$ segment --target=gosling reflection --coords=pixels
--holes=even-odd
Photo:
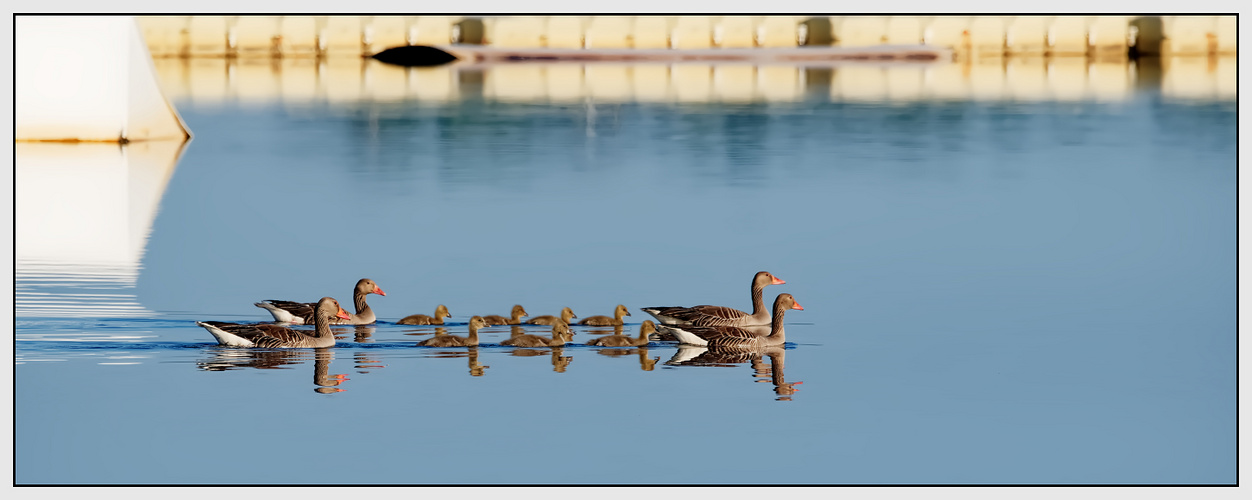
[[[520,333],[518,329],[514,329],[510,338],[503,341],[499,344],[507,346],[524,347],[560,347],[571,341],[573,334],[568,325],[562,322],[559,322],[552,326],[552,338],[528,334]]]
[[[569,365],[572,361],[572,356],[564,356],[563,347],[557,347],[552,350],[550,359],[554,371],[560,373],[564,373]]]
[[[434,358],[461,358],[463,357],[468,359],[468,370],[471,376],[479,377],[484,375],[486,369],[491,366],[482,364],[479,360],[479,348],[476,346],[470,346],[467,350],[445,351],[435,351],[427,357]]]
[[[434,334],[435,336],[446,335],[448,332],[447,327],[441,326],[436,326],[432,330],[428,328],[416,329],[405,329],[403,334],[411,336],[422,336]]]
[[[586,328],[583,330],[586,334],[595,336],[600,335],[624,335],[624,325],[615,325],[617,326],[605,327],[594,327]]]
[[[640,347],[642,348],[630,349],[613,348],[599,349],[596,352],[601,355],[611,357],[619,357],[632,355],[637,355],[639,360],[641,370],[646,371],[653,371],[657,362],[659,361],[659,357],[649,357],[649,351],[647,347]]]
[[[610,347],[635,347],[648,345],[651,334],[656,332],[655,324],[650,320],[645,320],[640,327],[640,332],[637,338],[628,337],[619,331],[612,335],[593,339],[587,342],[587,345]]]
[[[564,356],[564,347],[555,347],[551,349],[519,348],[515,349],[509,354],[519,357],[535,357],[547,354],[550,356],[550,361],[554,371],[560,373],[564,373],[572,361],[572,356]]]
[[[478,329],[488,326],[481,316],[473,316],[469,323],[469,333],[468,337],[464,337],[452,335],[437,335],[431,338],[418,343],[419,346],[440,347],[454,347],[477,346],[479,342]]]
[[[484,365],[479,362],[479,351],[477,347],[472,347],[468,349],[468,366],[470,375],[476,377],[483,376],[486,369],[491,367],[488,365]]]
[[[212,358],[196,362],[198,368],[205,371],[222,371],[248,368],[265,369],[282,369],[287,365],[297,365],[305,363],[311,357],[314,362],[313,382],[315,386],[315,391],[321,393],[333,393],[345,390],[338,386],[348,379],[346,374],[330,374],[330,365],[334,357],[334,351],[330,348],[317,348],[310,350],[268,349],[237,349],[215,346],[211,348]]]
[[[785,349],[781,346],[757,347],[701,347],[684,345],[680,347],[673,357],[664,364],[674,366],[709,366],[732,367],[748,362],[753,370],[753,376],[757,382],[765,382],[767,378],[773,386],[778,401],[792,401],[791,396],[799,390],[794,386],[804,383],[801,381],[786,383],[784,375]],[[766,357],[771,361],[767,367],[764,361]]]

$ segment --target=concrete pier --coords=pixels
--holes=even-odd
[[[1233,54],[1237,49],[1235,16],[1128,16],[582,16],[520,16],[479,18],[450,16],[183,16],[138,18],[153,57],[316,57],[369,56],[394,46],[471,43],[506,48],[621,49],[685,49],[787,47],[822,45],[841,47],[924,44],[953,50],[957,58],[996,58],[1020,56],[1125,58],[1137,44],[1139,55]]]
[[[176,112],[163,97],[155,79],[152,60],[132,18],[91,16],[19,16],[15,24],[15,139],[20,141],[97,142],[125,142],[155,140],[185,141],[190,134]]]

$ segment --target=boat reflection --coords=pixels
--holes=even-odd
[[[786,382],[784,375],[785,348],[777,346],[758,348],[738,348],[716,347],[712,348],[684,345],[680,345],[674,356],[664,364],[674,366],[705,366],[732,367],[746,363],[750,364],[756,382],[771,382],[778,401],[792,401],[791,396],[798,390],[795,386],[804,382]],[[770,360],[767,366],[764,361],[765,357]]]
[[[315,392],[326,394],[345,391],[338,386],[348,379],[346,374],[329,374],[330,363],[334,358],[334,352],[331,348],[303,349],[244,349],[222,346],[208,347],[210,358],[196,362],[198,368],[205,371],[222,371],[248,368],[265,369],[283,369],[288,365],[297,365],[307,363],[311,358],[314,363],[314,373],[313,380]]]
[[[640,365],[642,371],[653,371],[657,362],[659,361],[659,357],[649,357],[649,351],[647,347],[642,347],[638,348],[605,348],[596,350],[597,354],[610,357],[619,357],[633,355],[637,355]]]

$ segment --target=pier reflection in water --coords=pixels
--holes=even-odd
[[[54,317],[150,317],[155,315],[136,300],[134,292],[148,240],[166,186],[174,172],[185,144],[181,141],[147,141],[122,145],[87,143],[76,144],[19,142],[15,144],[15,193],[16,313],[21,316]]]
[[[1237,59],[1233,56],[1175,56],[1167,58],[1095,60],[1083,58],[1002,58],[929,63],[890,63],[850,62],[831,67],[692,63],[668,64],[625,64],[529,63],[411,68],[393,66],[368,58],[252,60],[195,58],[154,60],[162,86],[168,96],[197,106],[229,101],[243,104],[277,102],[291,104],[317,102],[344,105],[360,102],[416,101],[435,104],[469,100],[557,104],[602,103],[722,103],[828,101],[833,102],[908,102],[958,100],[1026,102],[1067,101],[1124,101],[1140,89],[1158,89],[1167,100],[1233,100],[1237,93]]]

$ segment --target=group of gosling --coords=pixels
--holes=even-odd
[[[690,307],[650,307],[641,309],[661,322],[660,327],[650,320],[643,321],[638,337],[617,334],[593,339],[586,345],[617,347],[647,345],[651,334],[661,332],[683,343],[701,346],[747,348],[780,345],[784,343],[783,316],[787,309],[804,310],[790,294],[783,293],[776,298],[772,313],[764,308],[762,291],[765,286],[786,283],[762,270],[754,275],[752,283],[753,313],[747,313],[730,307],[705,305]],[[385,292],[370,278],[357,281],[353,294],[355,314],[346,313],[335,298],[324,297],[315,303],[269,300],[254,304],[271,312],[275,321],[290,324],[314,324],[314,332],[295,330],[276,324],[242,324],[211,321],[196,322],[212,334],[220,344],[241,347],[330,347],[336,343],[329,325],[359,325],[375,323],[376,316],[365,300],[370,293],[386,296]],[[468,323],[469,335],[465,337],[440,333],[417,344],[422,346],[451,347],[478,345],[478,328],[499,325],[552,325],[552,337],[524,334],[519,327],[501,345],[521,347],[556,347],[572,340],[571,320],[577,317],[569,307],[563,308],[559,316],[544,315],[521,321],[528,314],[521,305],[514,305],[509,318],[497,315],[473,316]],[[618,304],[612,317],[594,315],[574,324],[592,326],[623,326],[623,316],[631,316],[626,306]],[[443,318],[451,316],[444,305],[438,305],[433,316],[418,314],[407,316],[396,323],[403,325],[443,325]]]
[[[473,346],[479,343],[478,328],[501,325],[552,325],[552,336],[548,337],[522,333],[520,328],[513,329],[511,337],[499,343],[503,345],[521,347],[556,347],[572,341],[573,334],[569,322],[577,317],[570,307],[564,307],[559,316],[545,315],[533,317],[526,321],[521,320],[529,315],[521,305],[514,305],[509,317],[493,315],[471,317],[468,324],[470,334],[466,337],[436,333],[436,336],[418,343],[419,346],[448,347]],[[656,332],[655,324],[648,320],[643,323],[638,339],[619,334],[592,339],[586,345],[607,346],[642,346],[649,342],[649,335]],[[410,315],[396,322],[402,325],[443,325],[443,318],[452,316],[443,304],[437,306],[434,316],[420,314]],[[626,306],[618,304],[615,309],[613,317],[595,316],[584,318],[574,324],[590,326],[623,326],[623,316],[631,316]]]

